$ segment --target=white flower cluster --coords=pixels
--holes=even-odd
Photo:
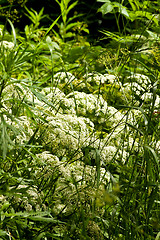
[[[94,84],[98,85],[106,83],[106,79],[105,76],[99,73],[88,73],[90,74],[86,74],[82,77],[85,79],[86,79],[86,81],[92,85],[96,85]]]
[[[112,128],[117,127],[118,127],[118,131],[122,129],[123,129],[125,120],[124,115],[119,111],[113,107],[109,106],[107,110],[106,117],[106,125],[112,127]]]
[[[77,161],[69,163],[66,163],[66,161],[61,160],[56,156],[47,151],[41,153],[36,155],[40,160],[42,165],[42,161],[45,166],[49,165],[53,170],[57,169],[59,172],[60,176],[61,176],[67,180],[68,180],[74,177],[74,178],[77,182],[84,181],[88,182],[88,179],[85,179],[83,175],[84,174],[83,171],[85,167],[85,174],[88,178],[92,178],[92,172],[94,171],[95,174],[96,168],[95,166],[84,165],[86,164],[82,161]],[[110,180],[110,176],[108,172],[106,173],[104,168],[101,168],[101,171],[102,175],[106,174],[105,179],[104,177],[103,181],[108,181]],[[36,173],[39,174],[40,174],[41,170],[40,171]]]
[[[96,116],[97,117],[105,116],[105,115],[107,111],[108,105],[107,107],[107,102],[103,99],[101,95],[100,96],[92,94],[87,94],[83,92],[79,92],[75,91],[74,93],[71,93],[67,95],[67,98],[71,98],[74,100],[75,104],[74,103],[78,115],[90,117],[92,121],[92,117],[94,120]]]
[[[121,154],[120,151],[117,151],[117,146],[114,145],[115,138],[120,139],[121,137],[121,133],[124,129],[125,121],[124,115],[119,111],[113,107],[107,105],[107,103],[101,95],[91,94],[76,91],[66,95],[57,87],[45,88],[44,87],[38,98],[31,93],[30,89],[18,83],[14,83],[6,87],[5,91],[6,97],[10,97],[14,94],[15,97],[19,97],[20,94],[25,95],[27,101],[33,102],[39,110],[35,113],[46,117],[47,123],[42,123],[40,130],[40,135],[42,139],[43,145],[48,147],[56,156],[62,158],[65,156],[69,156],[73,159],[84,159],[84,154],[82,150],[83,147],[91,146],[92,150],[89,152],[90,158],[96,155],[96,149],[99,151],[101,162],[105,164],[110,161],[116,156],[119,158]],[[21,116],[19,119],[19,126],[17,125],[21,130],[24,129],[24,131],[21,131],[21,135],[17,134],[16,140],[22,144],[28,141],[33,134],[34,133],[29,120],[27,117]],[[94,124],[104,125],[108,132],[108,140],[104,139],[99,140]],[[76,79],[71,73],[62,73],[55,74],[55,78],[60,79],[65,82]],[[94,78],[102,77],[97,74]],[[124,162],[126,154],[122,157]],[[111,76],[105,76],[106,80]],[[116,77],[112,76],[112,81]],[[105,81],[104,77],[102,81]]]
[[[100,164],[103,165],[114,159],[116,155],[119,159],[120,155],[120,151],[117,151],[117,147],[114,146],[113,141],[114,137],[110,138],[110,136],[100,140],[96,135],[94,128],[94,124],[87,118],[70,115],[57,114],[55,117],[47,117],[48,123],[44,125],[42,129],[43,135],[43,142],[44,146],[49,146],[52,152],[62,159],[65,156],[70,158],[70,157],[74,160],[81,159],[85,162],[85,158],[96,158],[96,150],[98,150],[100,159]],[[120,131],[125,127],[123,125],[117,128],[113,135],[117,138],[117,133],[119,133],[119,139],[121,135]],[[92,149],[88,151],[88,155],[82,151],[83,149],[88,147]],[[122,157],[124,162],[126,155]],[[117,124],[117,121],[114,123]],[[107,141],[107,146],[106,144]]]
[[[48,90],[49,89],[43,89],[43,93],[47,96],[45,97],[54,104],[56,109],[58,109],[58,112],[62,114],[69,114],[81,116],[89,118],[92,122],[97,121],[100,123],[104,123],[107,119],[108,124],[114,126],[120,122],[123,117],[123,114],[122,114],[113,107],[108,106],[106,101],[105,101],[101,95],[91,94],[87,94],[83,92],[80,92],[76,91],[67,95],[66,95],[61,91],[57,88],[54,88],[52,92],[47,94]]]
[[[3,100],[9,110],[11,107],[11,106],[9,102],[10,102],[9,100],[13,98],[13,99],[18,100],[24,100],[22,101],[28,100],[32,102],[33,102],[33,95],[27,86],[23,85],[23,82],[22,84],[14,82],[17,80],[12,78],[12,82],[5,87],[2,94],[3,94]]]
[[[93,73],[88,73],[90,74],[86,74],[83,76],[84,80],[85,78],[87,82],[94,86],[94,85],[98,85],[107,83],[112,84],[116,82],[116,76],[111,74],[107,74]]]
[[[46,208],[47,207],[43,204],[42,203],[42,195],[37,191],[37,187],[36,186],[32,186],[24,185],[20,184],[15,190],[16,190],[14,196],[12,198],[12,202],[16,205],[28,212],[32,211],[33,210],[39,211],[40,210],[43,208],[44,211]],[[12,187],[10,188],[11,192],[13,190]]]
[[[100,160],[100,165],[104,167],[107,164],[112,161],[119,160],[120,160],[123,162],[125,162],[128,155],[128,153],[123,148],[123,152],[119,149],[119,145],[117,143],[117,146],[115,145],[113,140],[114,140],[115,135],[113,134],[112,133],[111,137],[109,133],[104,139],[96,139],[90,143],[91,150],[89,152],[90,158],[96,161],[97,156],[97,152],[98,153]],[[116,141],[120,143],[120,135],[119,137]],[[116,135],[117,137],[117,134]]]
[[[104,74],[103,76],[106,78],[109,84],[113,84],[117,83],[117,77],[115,75],[111,74]],[[118,81],[118,83],[119,83],[119,82]]]
[[[17,143],[21,145],[22,144],[24,144],[28,142],[33,134],[34,133],[31,123],[27,117],[28,116],[22,116],[18,118],[17,117],[16,121],[13,121],[12,124],[10,120],[9,120],[6,122],[10,125],[12,125],[13,132],[15,136],[14,137],[14,141],[17,145]],[[15,134],[16,131],[16,136]]]
[[[141,98],[143,101],[143,103],[147,104],[147,103],[151,105],[151,104],[153,101],[153,93],[146,93],[148,92],[144,93],[141,97]],[[155,98],[154,106],[155,108],[159,108],[160,104],[160,98],[157,94],[156,96],[156,100]]]
[[[12,50],[14,47],[14,43],[6,41],[1,41],[0,43],[0,47],[2,47],[7,50]]]
[[[76,113],[75,108],[75,104],[74,99],[68,98],[67,97],[58,87],[54,87],[52,88],[44,88],[41,92],[41,93],[46,99],[48,101],[51,103],[52,103],[53,106],[49,106],[49,104],[45,103],[41,104],[40,110],[41,109],[45,113],[52,116],[56,114],[57,112],[61,114],[71,114],[75,115]],[[40,102],[39,104],[37,100],[36,102],[40,107]]]
[[[44,88],[42,92],[45,95],[46,99],[50,101],[54,104],[57,111],[47,109],[47,103],[46,106],[47,119],[48,123],[44,124],[41,129],[43,134],[41,134],[44,145],[48,146],[51,149],[52,153],[61,158],[64,156],[70,156],[74,159],[83,159],[84,155],[82,148],[89,146],[93,149],[89,153],[90,156],[94,156],[97,148],[99,150],[101,162],[105,164],[111,160],[112,160],[117,151],[117,147],[115,147],[113,143],[113,139],[117,137],[117,134],[120,138],[124,125],[125,119],[123,114],[113,107],[108,106],[106,102],[101,95],[91,94],[76,91],[67,95],[66,95],[59,89],[54,87],[53,89],[48,88]],[[109,136],[110,140],[99,140],[98,136],[95,129],[94,123],[103,124],[108,130],[113,129],[115,134],[111,133],[115,136]],[[120,156],[120,152],[118,152],[116,156]],[[105,142],[107,142],[108,145],[106,146]]]
[[[74,75],[73,75],[69,72],[59,72],[54,75],[54,79],[55,83],[58,83],[56,84],[61,83],[65,83],[69,84],[70,83],[76,79]]]
[[[136,95],[140,96],[141,95],[147,91],[149,91],[151,89],[152,85],[150,79],[146,76],[142,74],[141,74],[136,73],[132,75],[127,78],[130,82],[124,84],[124,87],[127,91],[127,89],[133,91]]]
[[[43,142],[44,140],[44,144],[49,145],[56,154],[59,157],[65,155],[68,151],[69,155],[81,147],[87,140],[94,129],[94,124],[87,118],[82,117],[78,117],[75,115],[66,114],[66,115],[58,113],[56,116],[52,117],[47,117],[47,119],[48,123],[44,125],[45,132]]]
[[[55,201],[55,205],[52,210],[56,214],[61,212],[65,213],[69,213],[73,211],[73,204],[77,204],[77,188],[78,186],[79,198],[80,196],[82,202],[87,200],[90,198],[94,197],[94,188],[89,186],[96,186],[95,178],[96,174],[96,167],[85,165],[82,161],[78,161],[66,164],[66,162],[62,160],[61,161],[55,156],[54,156],[48,152],[44,151],[36,156],[43,161],[45,163],[49,163],[49,168],[50,168],[54,169],[49,173],[53,175],[53,172],[58,171],[59,175],[59,178],[56,184],[56,187],[54,195]],[[110,180],[110,173],[106,172],[104,168],[100,168],[100,181],[101,185],[103,185]],[[43,175],[43,171],[44,170],[40,169],[39,170],[36,174],[39,178],[40,175],[44,177]]]

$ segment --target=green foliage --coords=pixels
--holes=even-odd
[[[61,0],[61,2],[57,0],[56,1],[60,7],[61,13],[62,21],[60,24],[56,24],[58,25],[59,32],[59,36],[54,30],[54,32],[58,38],[62,38],[62,39],[64,42],[66,38],[67,39],[71,38],[76,37],[76,34],[80,35],[82,31],[87,32],[85,33],[89,34],[89,31],[86,24],[83,23],[85,22],[80,22],[77,20],[75,23],[75,19],[78,19],[83,14],[74,14],[74,16],[70,17],[68,17],[69,14],[71,10],[75,8],[75,7],[78,3],[78,1],[76,1],[72,3],[71,2],[70,0]]]
[[[105,2],[102,6],[102,7],[97,10],[101,12],[102,12],[103,16],[104,15],[111,12],[115,13],[118,12],[124,16],[128,18],[129,18],[129,15],[126,7],[125,7],[121,4],[117,2],[112,2],[108,0],[97,0],[97,2]]]
[[[123,105],[127,104],[127,99],[128,101],[129,103],[130,97],[130,92],[127,93],[127,97],[122,91],[119,90],[121,90],[119,85],[118,84],[116,85],[117,84],[111,85],[112,84],[107,84],[107,85],[101,88],[103,98],[107,101],[109,105],[114,106],[116,106],[118,108],[119,105]]]
[[[27,40],[34,39],[36,41],[40,39],[43,35],[44,29],[42,28],[38,29],[41,20],[46,17],[43,13],[44,9],[42,8],[40,12],[38,14],[35,10],[31,9],[32,10],[27,9],[27,7],[25,7],[25,8],[27,12],[27,13],[24,14],[31,20],[33,24],[29,25],[31,26],[26,25],[25,28],[25,33]]]
[[[112,2],[108,0],[97,0],[97,2],[103,2],[104,4],[97,10],[101,12],[102,12],[103,15],[110,13],[116,14],[117,12],[120,14],[121,14],[128,19],[132,21],[139,19],[142,21],[146,18],[151,21],[153,21],[158,27],[158,21],[154,15],[153,16],[151,12],[151,8],[153,12],[152,4],[151,6],[150,1],[145,1],[142,3],[139,1],[134,2],[129,0],[128,1],[129,5],[130,3],[131,8],[128,8],[117,2]],[[118,25],[118,22],[117,23]]]

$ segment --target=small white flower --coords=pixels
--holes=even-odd
[[[145,92],[145,89],[137,83],[135,82],[131,82],[133,83],[125,83],[124,85],[124,89],[129,91],[133,91],[135,94],[139,96],[140,95],[144,92]]]
[[[111,74],[105,74],[103,75],[110,84],[112,84],[116,83],[116,76]]]
[[[46,131],[44,135],[44,144],[49,144],[50,148],[51,147],[58,157],[62,156],[62,154],[72,153],[79,149],[81,145],[83,145],[90,136],[90,135],[93,131],[94,127],[94,125],[89,119],[82,117],[77,117],[76,115],[66,114],[67,115],[61,114],[57,114],[56,116],[47,118],[48,122],[44,127]],[[80,151],[76,156],[78,159],[78,155],[80,157],[81,153]]]
[[[117,148],[113,146],[106,146],[104,147],[103,148],[101,152],[100,151],[102,159],[102,160],[104,164],[109,162],[114,159],[113,158],[115,155],[116,157],[117,149]]]
[[[2,46],[6,49],[12,50],[14,47],[14,43],[6,41],[1,41],[0,44],[0,46]]]
[[[142,101],[143,100],[146,104],[147,102],[151,104],[151,103],[153,100],[153,93],[144,93],[141,97]],[[156,94],[156,99],[154,105],[157,109],[158,108],[160,104],[160,97],[157,95]]]
[[[138,82],[136,83],[141,86],[141,87],[145,89],[151,87],[151,81],[148,76],[142,74],[136,73],[133,74],[126,79],[128,79],[134,82]],[[135,86],[136,88],[136,85]]]
[[[76,79],[75,76],[68,72],[59,72],[55,74],[54,77],[55,82],[60,83],[70,83],[74,80]]]
[[[88,74],[83,76],[83,78],[85,78],[88,83],[91,83],[91,85],[97,84],[96,85],[104,84],[106,81],[106,77],[103,75],[99,73],[90,73]]]
[[[91,118],[92,121],[95,117],[96,116],[100,116],[106,114],[107,108],[107,102],[102,98],[104,97],[92,94],[87,94],[83,92],[79,92],[75,91],[74,93],[71,93],[67,95],[67,98],[73,98],[75,101],[75,107],[77,110],[79,115],[80,115]]]
[[[32,205],[27,203],[25,206],[24,206],[26,211],[28,212],[32,211]]]

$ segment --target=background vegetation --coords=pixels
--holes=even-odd
[[[83,1],[57,0],[40,1],[37,7],[37,1],[15,1],[3,0],[0,7],[0,160],[0,239],[42,239],[46,240],[55,239],[89,239],[128,240],[137,239],[156,240],[160,239],[160,187],[159,183],[160,127],[159,121],[160,109],[159,71],[160,67],[159,32],[159,1],[134,1],[130,0],[113,2],[108,0]]]

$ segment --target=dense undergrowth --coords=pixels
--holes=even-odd
[[[24,33],[20,34],[9,19],[0,28],[0,144],[0,239],[81,239],[104,239],[117,240],[121,239],[158,240],[160,236],[160,215],[159,206],[160,202],[159,181],[160,130],[159,119],[160,113],[159,68],[160,64],[159,45],[159,35],[157,28],[158,21],[149,14],[144,15],[145,11],[140,4],[137,14],[131,0],[132,11],[117,3],[112,4],[108,1],[98,10],[105,14],[114,10],[133,21],[141,28],[135,28],[132,34],[113,33],[104,31],[104,36],[110,40],[106,48],[98,45],[94,46],[83,36],[82,32],[89,33],[86,25],[82,22],[77,22],[78,15],[68,18],[68,13],[78,2],[63,1],[59,3],[62,14],[49,28],[40,27],[40,22],[43,17],[43,9],[38,13],[33,10],[26,9],[26,13],[32,21],[31,25],[25,27]],[[5,29],[8,23],[11,30]],[[56,25],[60,31],[53,30]]]

